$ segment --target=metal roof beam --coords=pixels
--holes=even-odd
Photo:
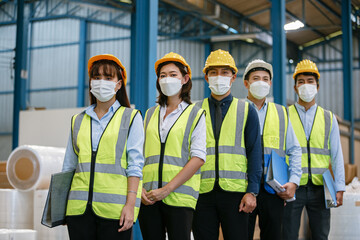
[[[306,23],[304,23],[305,26],[311,29],[313,30],[311,31],[313,31],[319,35],[323,37],[325,37],[325,35],[311,26]],[[289,11],[287,10],[286,9],[286,14],[290,15],[292,17],[297,20],[301,21],[301,19],[300,19],[295,15]]]
[[[213,0],[206,0],[215,4],[217,4],[223,9],[228,12],[239,20],[239,23],[243,22],[240,20],[243,19],[245,17],[244,15],[237,12],[223,4],[218,2],[219,1]],[[261,31],[268,32],[270,31],[259,25],[253,21],[249,19],[247,19],[243,20],[249,24],[254,25],[252,26],[259,28]]]
[[[332,14],[340,19],[341,19],[341,15],[336,12],[332,9],[325,3],[324,2],[323,0],[314,0],[318,3],[324,8]]]
[[[314,3],[312,0],[309,0],[310,4],[314,6],[328,21],[333,24],[335,24],[328,16],[327,14],[322,11],[324,10],[322,10],[315,4]]]

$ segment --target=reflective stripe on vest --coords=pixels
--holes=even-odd
[[[69,195],[66,215],[80,215],[84,213],[87,204],[91,202],[94,213],[101,217],[111,219],[120,219],[122,209],[126,202],[127,192],[127,177],[125,171],[127,167],[126,150],[126,146],[128,133],[133,120],[138,111],[128,108],[120,107],[114,114],[105,129],[101,137],[96,154],[94,168],[94,178],[92,199],[89,199],[92,154],[91,117],[83,112],[73,117],[72,122],[72,141],[74,150],[78,157],[78,165],[72,183]],[[141,201],[142,182],[140,180],[134,212],[136,220],[138,214]]]
[[[287,113],[285,107],[281,106],[281,105],[270,102],[268,102],[268,105],[264,125],[263,134],[262,139],[263,137],[263,149],[264,155],[271,155],[271,151],[274,150],[279,156],[284,157],[286,156],[285,151],[286,146],[285,142],[287,131],[288,120]],[[264,169],[263,173],[266,175],[269,164],[270,157],[264,157]]]
[[[184,110],[168,132],[163,148],[160,139],[159,127],[160,107],[158,106],[149,109],[146,114],[144,126],[145,136],[145,144],[144,148],[145,162],[143,173],[143,187],[148,191],[156,189],[160,186],[164,186],[169,182],[180,172],[190,159],[190,145],[192,133],[204,111],[192,104]],[[166,204],[174,206],[195,208],[199,192],[200,180],[200,169],[189,180],[169,194],[166,198],[162,200]],[[162,180],[159,184],[159,169],[162,169],[161,176]]]
[[[333,117],[332,112],[325,110],[319,106],[317,108],[310,135],[309,140],[307,140],[303,125],[300,118],[296,108],[294,105],[289,107],[289,116],[296,135],[302,149],[302,171],[303,171],[300,183],[300,185],[305,185],[308,183],[308,179],[311,178],[313,184],[318,185],[323,185],[322,174],[329,168],[330,154],[330,147],[329,143]]]
[[[206,116],[207,148],[207,155],[205,164],[201,167],[201,178],[200,193],[206,193],[211,191],[214,187],[217,173],[219,178],[219,186],[226,191],[239,192],[245,192],[247,187],[247,162],[244,139],[244,131],[246,123],[248,111],[248,103],[238,99],[234,98],[231,103],[222,123],[217,150],[218,153],[216,157],[216,141],[214,137],[209,105],[209,100],[207,99],[195,104],[203,109],[207,112]],[[216,161],[218,161],[218,169],[216,169]]]

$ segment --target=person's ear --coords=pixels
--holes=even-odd
[[[236,74],[234,74],[231,78],[230,83],[231,81],[231,85],[236,79]]]
[[[246,89],[249,89],[250,85],[249,80],[244,80],[243,83]]]
[[[122,85],[122,79],[118,79],[120,80],[117,82],[115,89],[116,87],[116,91],[119,91],[117,90],[121,89]]]
[[[298,90],[295,84],[294,86],[294,90],[298,95]]]
[[[183,85],[187,83],[190,79],[189,74],[186,74],[183,78],[182,83]]]
[[[209,80],[207,75],[206,73],[205,78],[206,81],[209,85]]]

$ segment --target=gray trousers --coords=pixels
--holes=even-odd
[[[309,223],[311,232],[311,236],[313,240],[319,240],[328,239],[330,228],[330,209],[326,209],[325,204],[324,195],[324,191],[323,186],[315,186],[311,184],[306,185],[308,186],[301,186],[297,189],[296,194],[296,200],[287,204],[284,210],[283,229],[283,240],[297,240],[298,238],[301,216],[302,211],[305,206],[309,219]]]

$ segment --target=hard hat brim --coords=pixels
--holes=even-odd
[[[272,81],[273,77],[273,69],[271,64],[264,62],[253,62],[249,64],[245,70],[245,71],[243,75],[243,81],[245,81],[245,78],[248,73],[253,69],[258,68],[262,68],[267,69],[270,73],[270,78]]]
[[[293,75],[293,79],[296,80],[296,76],[303,73],[313,73],[317,75],[319,81],[320,77],[320,73],[316,71],[308,69],[303,69],[305,70],[300,70],[296,71]]]
[[[172,62],[172,61],[181,63],[182,64],[187,67],[188,74],[191,80],[192,75],[191,73],[191,69],[189,65],[185,62],[180,60],[181,59],[175,58],[162,58],[158,60],[155,63],[155,69],[157,74],[158,66],[161,64],[165,62]]]
[[[210,68],[211,67],[228,67],[234,70],[236,75],[238,71],[237,67],[229,66],[231,65],[220,63],[222,64],[218,64],[214,63],[216,64],[212,64],[209,66],[207,66],[203,68],[203,73],[206,74],[206,70]]]
[[[119,65],[122,71],[122,78],[124,86],[126,86],[127,79],[127,75],[125,67],[123,65],[120,60],[116,57],[110,54],[104,54],[100,55],[97,55],[90,58],[88,62],[88,72],[90,77],[90,71],[92,67],[94,62],[101,60],[109,60],[113,61]]]

